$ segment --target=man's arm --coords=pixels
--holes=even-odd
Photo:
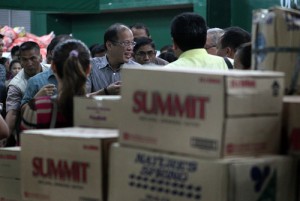
[[[5,119],[7,124],[9,128],[9,133],[12,134],[15,129],[15,126],[18,115],[20,109],[20,105],[22,97],[22,93],[20,89],[12,85],[8,87],[8,92],[6,102],[6,113],[7,111],[6,119]]]
[[[120,94],[121,86],[121,81],[116,81],[118,82],[115,82],[111,84],[107,87],[99,90],[95,92],[89,93],[88,92],[87,97],[98,95],[118,95]]]
[[[0,117],[0,140],[7,138],[9,135],[9,130],[7,125],[5,121],[2,116],[1,114]]]
[[[31,99],[43,96],[50,96],[54,95],[55,91],[57,90],[54,84],[47,84],[40,89],[35,85],[31,86],[33,87],[26,88],[25,94],[22,100],[21,105],[21,115],[22,115],[26,106]]]
[[[13,130],[14,131],[17,118],[18,112],[15,110],[11,110],[6,114],[6,118],[5,120],[7,124],[9,131],[10,135],[13,134]]]

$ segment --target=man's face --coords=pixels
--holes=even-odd
[[[222,57],[226,57],[227,55],[227,49],[222,47],[221,43],[222,37],[218,40],[217,45],[217,55]]]
[[[207,51],[209,55],[210,54],[213,55],[217,55],[217,49],[215,44],[213,44],[212,37],[210,34],[207,34],[207,38],[206,43],[204,47]]]
[[[132,28],[131,30],[133,33],[133,37],[136,38],[147,37],[148,39],[148,36],[145,29],[140,29]]]
[[[152,47],[150,44],[149,45],[145,45],[140,47],[136,52],[134,55],[134,57],[135,61],[143,65],[144,64],[148,64],[154,61],[154,60],[156,56],[156,52]]]
[[[41,68],[40,63],[42,62],[42,58],[39,51],[35,49],[32,49],[30,50],[21,51],[20,54],[20,58],[21,64],[24,69],[25,73],[30,77],[31,77],[40,72],[41,70]]]
[[[127,29],[118,33],[118,40],[116,41],[109,41],[107,47],[108,47],[107,52],[108,58],[109,56],[109,61],[113,63],[114,64],[120,64],[127,63],[132,56],[134,44],[135,44],[131,30]]]
[[[4,42],[3,39],[0,39],[0,59],[2,57],[3,53],[4,46]]]

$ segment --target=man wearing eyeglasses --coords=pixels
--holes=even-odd
[[[38,73],[49,69],[49,66],[41,64],[42,60],[42,57],[40,53],[40,48],[38,44],[32,41],[28,41],[23,43],[20,47],[20,61],[23,68],[10,82],[8,86],[8,90],[6,102],[6,110],[7,114],[6,117],[6,121],[9,127],[11,135],[13,134],[19,115],[20,108],[23,95],[24,95],[27,84],[29,78],[37,74]]]
[[[145,37],[141,37],[135,39],[136,44],[133,50],[133,57],[136,62],[142,65],[164,65],[168,64],[168,62],[160,58],[156,57],[156,54],[155,45],[151,38]]]
[[[219,28],[211,28],[207,30],[207,38],[206,43],[204,47],[209,54],[213,55],[217,55],[217,43],[219,39],[224,32],[224,30]]]
[[[106,31],[104,35],[104,42],[106,51],[106,55],[102,57],[96,57],[91,60],[92,67],[91,72],[88,78],[87,83],[87,92],[89,92],[88,96],[97,95],[116,95],[120,94],[121,82],[121,78],[120,71],[123,65],[127,64],[134,65],[140,65],[132,60],[132,55],[135,44],[132,32],[128,26],[121,24],[117,23],[110,26]]]

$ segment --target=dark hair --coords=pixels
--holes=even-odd
[[[0,34],[0,39],[3,39],[4,37],[4,35]]]
[[[11,56],[15,56],[16,53],[20,50],[20,46],[16,45],[12,47],[11,52]]]
[[[12,67],[15,63],[17,63],[21,64],[21,62],[19,60],[15,59],[16,60],[12,60],[10,63],[9,67],[9,71],[11,71]]]
[[[104,46],[104,44],[95,44],[89,48],[91,53],[91,56],[94,57],[96,57],[94,56],[98,53],[102,53],[107,51],[106,50]]]
[[[72,121],[70,124],[74,123],[73,122],[73,96],[77,95],[81,95],[81,96],[86,94],[86,90],[85,86],[87,78],[86,72],[89,68],[90,64],[90,54],[89,50],[84,43],[78,40],[71,39],[58,44],[53,51],[53,59],[52,61],[56,68],[57,74],[60,79],[62,79],[63,84],[63,88],[58,101],[59,108],[61,109],[62,113],[67,119]]]
[[[191,49],[202,48],[203,48],[206,42],[207,30],[206,22],[205,21],[203,17],[195,13],[187,12],[176,16],[172,21],[171,24],[171,37],[172,35],[174,41],[182,51],[186,51]]]
[[[29,41],[22,43],[20,46],[20,56],[22,52],[25,51],[31,50],[34,49],[39,52],[40,52],[40,48],[38,44],[36,42],[30,41]]]
[[[133,40],[137,43],[136,44],[133,49],[133,52],[136,53],[140,47],[147,45],[151,45],[151,46],[155,51],[155,45],[152,39],[151,38],[143,37],[139,37],[141,38],[136,38]]]
[[[54,50],[55,46],[59,43],[66,40],[70,39],[74,38],[73,37],[67,34],[60,34],[62,35],[55,36],[51,41],[47,47],[47,53],[53,50]]]
[[[167,61],[170,63],[177,60],[177,58],[174,52],[169,51],[161,53],[158,57]]]
[[[165,46],[161,47],[160,51],[161,53],[165,51],[169,52],[167,51],[173,51],[173,45],[167,44],[169,45],[163,45]]]
[[[67,34],[62,34],[60,35],[59,35],[53,38],[50,43],[47,47],[47,53],[46,57],[47,59],[47,63],[51,63],[52,59],[52,51],[54,50],[55,46],[56,46],[61,42],[65,41],[69,39],[72,39],[73,37]]]
[[[5,57],[1,57],[0,60],[0,64],[5,65],[5,64],[9,59]]]
[[[147,26],[142,23],[136,23],[132,25],[128,28],[133,29],[133,28],[137,29],[141,29],[145,30],[146,33],[148,37],[150,37],[150,33],[148,28],[147,27]]]
[[[235,52],[236,50],[241,44],[246,43],[251,41],[251,37],[250,33],[243,29],[239,27],[229,27],[225,29],[224,28],[224,33],[221,37],[220,41],[221,47],[222,49],[226,47],[230,47]]]
[[[240,62],[243,66],[244,68],[242,69],[246,70],[251,68],[251,42],[250,42],[242,44],[238,47],[236,53],[239,58]]]
[[[107,50],[106,43],[108,41],[118,41],[118,33],[122,32],[126,30],[131,30],[126,25],[118,23],[116,23],[112,25],[105,31],[104,36],[104,45],[106,50]]]

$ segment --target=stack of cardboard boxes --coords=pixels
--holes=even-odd
[[[299,161],[300,141],[300,123],[299,119],[300,105],[300,99],[299,95],[300,91],[300,74],[300,26],[299,22],[300,18],[300,12],[299,10],[275,7],[275,8],[257,10],[253,12],[252,35],[252,45],[253,49],[252,60],[252,65],[253,69],[264,70],[271,70],[285,72],[285,82],[286,88],[285,93],[287,94],[283,99],[283,112],[282,119],[283,123],[282,128],[282,153],[291,155]],[[295,174],[294,176],[298,178],[297,192],[299,192],[300,186],[300,177]],[[299,193],[297,200],[300,200]]]
[[[293,200],[295,195],[294,162],[291,158],[277,155],[279,151],[283,89],[283,74],[272,72],[249,72],[233,71],[229,72],[189,70],[174,70],[151,68],[132,68],[123,69],[123,80],[120,113],[123,117],[119,123],[120,137],[119,144],[112,146],[109,176],[109,201],[129,200],[134,201],[164,201],[198,200],[209,201],[239,201],[272,200],[282,201]],[[142,76],[143,82],[139,81]]]
[[[300,93],[300,46],[300,26],[299,22],[300,18],[300,11],[298,10],[284,8],[274,7],[275,8],[255,10],[253,13],[252,30],[252,47],[253,51],[252,58],[252,68],[260,70],[270,70],[285,72],[285,79],[286,93],[289,94]]]
[[[1,148],[0,151],[0,200],[3,201],[21,201],[21,191],[20,170],[20,147],[13,147],[11,148]]]

